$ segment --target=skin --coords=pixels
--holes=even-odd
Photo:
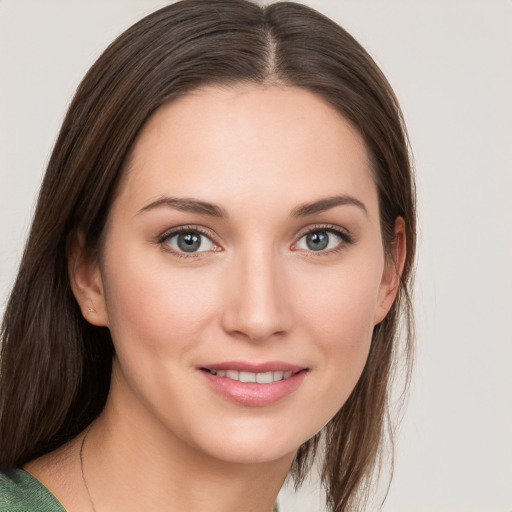
[[[69,253],[71,286],[86,318],[93,324],[110,327],[116,351],[111,389],[105,410],[89,431],[84,450],[84,468],[96,511],[162,510],[172,504],[172,511],[240,511],[269,512],[299,446],[321,429],[345,402],[360,376],[368,354],[373,327],[384,318],[395,297],[405,252],[403,222],[397,221],[393,248],[394,262],[385,257],[381,237],[377,193],[363,139],[349,123],[319,97],[298,88],[249,86],[203,88],[159,109],[139,135],[128,162],[119,192],[110,213],[100,262],[89,260],[80,235]],[[200,368],[225,361],[265,362],[282,361],[304,368],[304,377],[295,391],[270,405],[254,407],[234,402],[212,389]],[[73,443],[28,465],[27,469],[49,487],[69,511],[91,510],[79,467],[80,438]],[[181,254],[173,229],[185,226],[202,231],[201,252]],[[201,211],[184,211],[163,198],[191,199],[217,205],[224,217]],[[315,252],[308,246],[306,234],[311,231],[329,236],[329,248]],[[344,198],[309,214],[303,206],[337,196]]]

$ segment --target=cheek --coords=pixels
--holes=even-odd
[[[160,253],[152,259],[145,256],[127,252],[121,258],[111,257],[111,264],[107,268],[106,300],[110,327],[115,344],[128,343],[134,339],[147,348],[171,350],[175,352],[180,349],[180,344],[199,338],[195,335],[200,332],[215,312],[215,295],[208,284],[210,282],[201,270],[178,271],[166,262]]]
[[[302,280],[301,292],[297,294],[302,317],[312,330],[316,330],[319,340],[330,340],[330,342],[347,344],[358,343],[364,333],[371,333],[373,329],[373,320],[377,305],[381,272],[378,265],[361,265],[362,269],[353,269],[348,267],[338,271],[310,274],[308,281]]]
[[[308,293],[297,293],[300,298],[300,321],[309,339],[313,340],[319,350],[319,367],[326,377],[320,384],[325,387],[321,390],[328,401],[329,416],[335,414],[350,394],[357,382],[365,365],[370,347],[374,325],[373,321],[377,303],[381,272],[379,265],[361,265],[362,270],[355,268],[331,272],[324,276],[318,275],[311,278],[311,282],[307,283]]]

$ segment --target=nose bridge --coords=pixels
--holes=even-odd
[[[247,337],[252,340],[263,340],[276,334],[283,334],[290,329],[289,313],[283,285],[282,263],[279,257],[269,244],[259,243],[253,239],[252,243],[239,250],[233,258],[228,271],[228,279],[229,283],[226,289],[228,297],[223,317],[224,327],[226,331]]]

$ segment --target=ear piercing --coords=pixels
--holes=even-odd
[[[92,307],[88,307],[87,310],[88,314],[89,313],[95,312],[95,309]]]

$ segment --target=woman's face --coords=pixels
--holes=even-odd
[[[234,88],[204,88],[160,108],[145,127],[136,142],[108,222],[103,257],[96,271],[96,289],[89,297],[96,311],[88,317],[93,323],[109,326],[116,351],[109,404],[139,423],[198,453],[231,462],[267,461],[291,456],[299,446],[322,428],[341,407],[353,389],[365,365],[374,325],[383,319],[394,297],[394,266],[386,264],[381,239],[377,192],[362,139],[355,129],[320,98],[301,89],[282,87],[241,86]]]

